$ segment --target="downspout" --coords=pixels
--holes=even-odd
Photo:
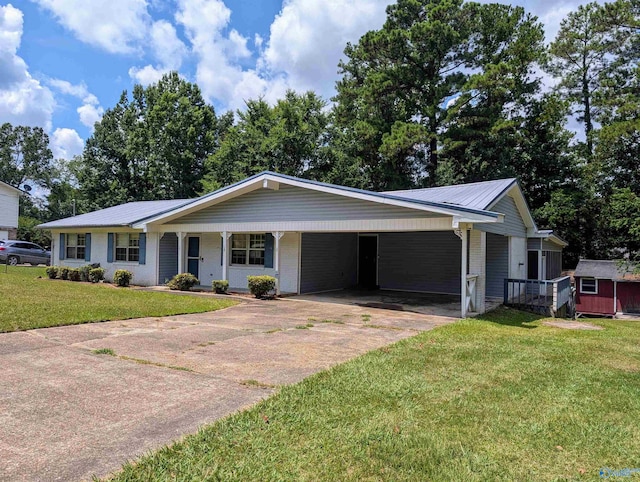
[[[613,280],[614,285],[614,289],[613,308],[613,315],[615,318],[617,311],[617,281],[615,280]]]

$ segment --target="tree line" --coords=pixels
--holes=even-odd
[[[409,189],[511,177],[518,178],[539,226],[554,229],[569,242],[564,263],[574,266],[578,258],[640,257],[640,119],[640,0],[621,0],[583,5],[566,15],[554,40],[545,45],[543,23],[522,8],[503,4],[481,4],[459,0],[400,0],[388,7],[385,25],[346,46],[334,97],[327,101],[313,92],[289,92],[272,106],[263,99],[247,99],[245,109],[219,115],[204,99],[198,86],[172,72],[147,88],[136,84],[131,93],[125,91],[97,124],[81,156],[69,161],[54,161],[43,129],[5,124],[0,130],[0,179],[16,186],[27,181],[39,185],[49,193],[44,201],[31,200],[23,203],[24,224],[61,217],[135,200],[191,198],[265,170],[371,190]],[[569,122],[580,126],[577,132],[568,129]]]

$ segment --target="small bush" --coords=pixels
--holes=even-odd
[[[226,294],[228,291],[229,286],[229,282],[226,280],[215,280],[212,282],[212,286],[215,293],[220,294]]]
[[[166,285],[172,290],[188,291],[195,285],[199,284],[199,280],[193,274],[189,273],[182,273],[174,276]]]
[[[80,268],[74,268],[69,270],[68,277],[69,275],[69,280],[76,282],[81,281],[82,277],[82,273]]]
[[[89,273],[93,266],[89,265],[85,265],[79,268],[78,268],[80,272],[81,276],[81,281],[85,282],[89,281]]]
[[[50,266],[46,268],[46,273],[49,279],[56,279],[58,276],[58,271],[59,271],[58,267],[52,266]]]
[[[71,268],[63,266],[59,268],[59,275],[60,279],[64,280],[68,280],[69,278],[69,273],[71,269]]]
[[[101,349],[97,349],[93,350],[93,353],[96,354],[101,354],[113,356],[116,356],[116,354],[114,350],[110,348],[99,348]]]
[[[90,282],[94,283],[98,283],[103,280],[104,280],[105,276],[105,269],[100,267],[96,268],[94,268],[89,271],[89,276],[88,278]]]
[[[261,276],[248,276],[248,287],[251,293],[257,298],[261,298],[265,297],[268,293],[275,290],[276,283],[276,279],[274,277],[266,275]]]
[[[131,272],[127,270],[120,269],[115,271],[113,278],[113,283],[120,287],[128,287],[133,276]]]

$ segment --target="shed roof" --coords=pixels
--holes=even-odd
[[[505,179],[464,184],[422,189],[391,191],[384,192],[384,194],[388,194],[410,200],[425,202],[444,203],[473,209],[484,210],[488,209],[494,202],[497,199],[517,182],[514,178]]]
[[[573,277],[584,277],[602,279],[606,279],[618,281],[640,281],[640,275],[634,273],[634,265],[622,260],[591,260],[583,259],[579,261]]]
[[[183,199],[180,200],[140,201],[127,203],[80,215],[46,223],[39,225],[40,228],[47,229],[85,227],[96,227],[127,226],[153,216],[159,215],[192,201]]]

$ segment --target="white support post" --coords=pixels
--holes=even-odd
[[[280,294],[280,240],[284,234],[284,232],[273,232],[272,234],[274,238],[274,266],[276,282],[276,295],[279,296]]]
[[[180,232],[177,232],[178,240],[178,273],[180,274],[184,272],[184,233]]]
[[[475,284],[474,297],[468,301],[468,306],[472,306],[471,311],[481,314],[485,312],[486,308],[486,232],[473,229],[470,231],[468,240],[469,246],[469,288],[470,290],[471,284]],[[474,281],[471,280],[471,276],[475,276]]]
[[[228,241],[232,234],[224,230],[221,234],[222,240],[222,247],[221,245],[222,253],[222,279],[228,282],[228,262],[229,258],[228,253]]]
[[[462,241],[461,246],[461,317],[465,318],[467,314],[467,255],[468,235],[466,226],[460,226],[461,231],[460,236]]]

